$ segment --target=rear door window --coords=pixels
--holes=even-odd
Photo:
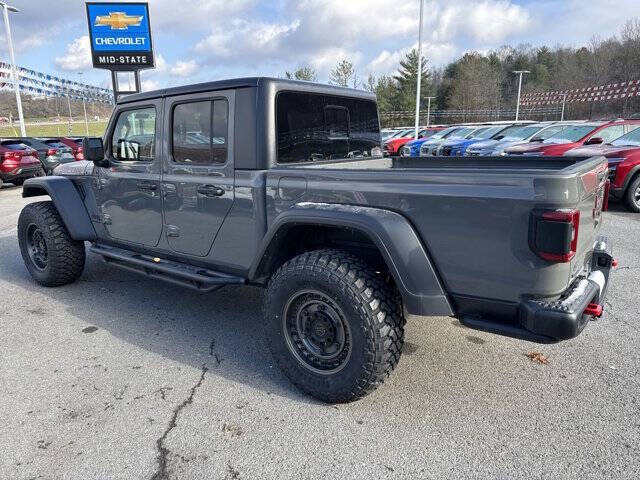
[[[279,163],[309,162],[336,159],[366,157],[380,154],[381,138],[376,105],[374,101],[327,95],[296,92],[282,92],[277,95],[276,112],[277,142],[277,157]]]
[[[228,115],[228,106],[226,98],[212,101],[209,100],[179,104],[175,106],[173,116],[172,148],[173,160],[177,163],[206,165],[207,164],[225,163],[227,159]]]

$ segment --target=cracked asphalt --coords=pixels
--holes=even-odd
[[[636,479],[640,477],[640,330],[638,325],[640,289],[640,218],[616,205],[605,216],[604,232],[611,236],[621,267],[613,274],[605,319],[591,323],[579,338],[556,345],[542,346],[465,329],[453,318],[409,318],[404,356],[391,379],[373,394],[356,403],[336,406],[322,404],[298,392],[273,365],[262,335],[262,291],[253,287],[229,288],[205,295],[108,268],[91,253],[80,282],[54,290],[38,286],[29,278],[18,249],[15,228],[21,206],[20,189],[5,185],[0,194],[0,479],[314,479],[318,478],[549,479]],[[534,363],[525,355],[535,351],[548,357],[548,365]]]

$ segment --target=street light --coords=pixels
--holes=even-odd
[[[421,86],[422,66],[422,36],[423,18],[424,0],[420,0],[420,11],[419,18],[420,16],[419,30],[418,53],[417,78],[416,106],[415,119],[415,123],[414,138],[417,139],[418,137],[419,123],[420,101]]]
[[[26,132],[21,100],[19,83],[16,69],[16,65],[11,32],[8,13],[10,11],[16,13],[20,11],[17,8],[9,5],[4,2],[0,1],[0,7],[2,7],[8,45],[10,56],[12,81],[14,85],[18,111],[21,134],[22,137],[26,137]]]
[[[511,72],[515,74],[519,74],[518,94],[517,99],[516,115],[515,120],[518,121],[519,114],[520,98],[521,94],[522,78],[523,74],[528,74],[532,72],[525,70],[519,70],[517,71],[516,71]]]
[[[428,96],[430,97],[426,97],[428,101],[427,121],[426,124],[427,128],[430,124],[430,108],[431,100],[437,98],[433,96]]]

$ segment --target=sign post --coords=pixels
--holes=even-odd
[[[114,95],[117,99],[118,94],[140,92],[139,70],[154,68],[154,60],[148,7],[147,3],[102,3],[87,2],[86,6],[92,57],[94,68],[111,70]],[[133,73],[135,77],[135,91],[121,89],[118,80],[118,72],[124,72]]]

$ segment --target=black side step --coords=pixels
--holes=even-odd
[[[155,258],[151,256],[113,247],[95,244],[90,247],[90,251],[102,256],[105,262],[124,269],[143,274],[149,277],[186,287],[202,292],[211,292],[225,285],[234,284],[238,285],[247,282],[244,278],[176,262]]]

